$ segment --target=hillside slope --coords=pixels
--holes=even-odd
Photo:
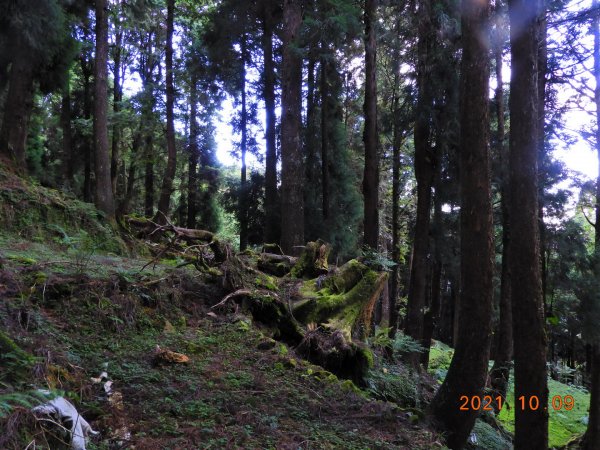
[[[226,294],[215,278],[189,267],[176,268],[177,261],[163,260],[142,270],[149,259],[129,257],[121,238],[89,205],[70,201],[56,192],[26,183],[4,172],[0,176],[0,209],[4,211],[0,239],[0,363],[0,448],[19,449],[35,444],[36,448],[65,449],[67,437],[30,414],[30,407],[40,401],[34,390],[44,388],[69,399],[100,435],[89,443],[88,449],[133,448],[139,449],[258,448],[420,449],[443,448],[441,437],[419,421],[420,414],[413,408],[371,399],[369,393],[296,356],[293,350],[269,337],[271,331],[256,325],[235,304],[218,315],[210,308]],[[181,364],[157,364],[157,347],[187,355],[189,362]],[[102,384],[92,380],[105,370],[112,384],[110,397],[106,395]]]

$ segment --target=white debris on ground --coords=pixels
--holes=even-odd
[[[102,384],[103,391],[110,406],[113,410],[120,411],[124,410],[123,397],[121,392],[113,390],[113,381],[109,379],[108,373],[104,371],[97,377],[92,377],[91,380],[94,384]],[[120,424],[117,425],[116,430],[111,433],[111,437],[116,440],[118,444],[122,446],[125,443],[131,440],[131,433],[121,417]],[[107,365],[105,362],[104,366],[105,370]]]
[[[74,450],[86,450],[86,441],[88,436],[95,436],[100,433],[93,430],[86,420],[81,416],[73,405],[63,397],[57,397],[41,405],[32,408],[32,412],[39,415],[51,416],[56,419],[56,423],[61,424],[70,432],[71,440],[71,448]],[[52,395],[49,391],[43,390],[39,391],[45,395]]]

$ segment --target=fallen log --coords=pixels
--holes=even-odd
[[[257,268],[262,271],[279,277],[284,276],[289,273],[297,262],[298,258],[290,256],[270,253],[261,253],[257,263]]]

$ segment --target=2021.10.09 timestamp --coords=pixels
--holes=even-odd
[[[491,411],[494,409],[501,410],[503,403],[503,396],[494,397],[487,395],[482,397],[478,396],[470,396],[462,395],[459,400],[461,402],[460,411],[477,410]],[[556,411],[563,409],[569,411],[573,409],[575,405],[575,400],[571,395],[561,396],[552,396],[551,403],[551,408]],[[534,395],[529,397],[521,396],[516,400],[516,407],[522,410],[528,410],[535,411],[540,409],[540,398]],[[549,408],[544,407],[545,410]]]

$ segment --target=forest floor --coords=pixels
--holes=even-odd
[[[134,259],[108,255],[80,255],[54,246],[4,236],[0,241],[0,329],[6,331],[16,344],[33,357],[24,361],[3,353],[0,393],[0,406],[9,414],[0,425],[6,426],[0,448],[23,448],[35,440],[37,448],[60,448],[58,443],[28,415],[28,397],[14,398],[7,394],[31,391],[32,386],[48,388],[68,397],[101,436],[87,447],[91,449],[123,448],[149,449],[236,448],[292,449],[442,448],[441,438],[420,422],[417,409],[374,399],[356,386],[296,357],[292,349],[271,340],[241,312],[213,315],[209,306],[222,298],[221,287],[209,283],[193,270],[178,269],[164,262],[140,272],[147,259]],[[157,345],[189,356],[188,364],[153,365],[153,356]],[[102,395],[102,386],[90,380],[106,370],[120,401],[116,404]]]
[[[0,449],[64,448],[52,427],[44,427],[30,412],[31,406],[40,402],[35,389],[48,389],[69,399],[101,435],[92,439],[87,449],[135,448],[140,449],[428,449],[443,448],[443,438],[428,425],[425,411],[439,380],[443,378],[451,358],[451,349],[442,345],[433,346],[430,359],[431,376],[411,373],[401,363],[389,364],[375,352],[375,363],[363,389],[299,358],[291,347],[271,339],[272,331],[255,322],[233,303],[224,309],[211,309],[226,293],[216,278],[172,259],[150,262],[148,248],[125,234],[116,234],[89,205],[67,198],[58,193],[24,181],[0,169]],[[510,436],[493,421],[478,420],[468,449],[510,450]],[[181,364],[156,364],[157,346],[187,355],[189,362]],[[584,430],[576,425],[581,417],[570,414],[571,425],[562,430],[561,441]],[[112,395],[106,396],[102,384],[91,380],[105,370],[112,383]],[[575,397],[578,409],[586,408],[585,398]],[[503,421],[510,430],[510,416]]]

